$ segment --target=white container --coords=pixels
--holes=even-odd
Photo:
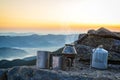
[[[37,54],[37,60],[36,64],[37,68],[46,69],[50,68],[49,67],[49,60],[50,56],[49,52],[45,51],[38,51]]]
[[[100,69],[107,69],[108,55],[108,51],[102,48],[97,48],[93,50],[92,59],[92,67]]]

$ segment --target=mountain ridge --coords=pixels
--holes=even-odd
[[[28,54],[27,52],[21,49],[11,48],[7,47],[3,47],[1,48],[0,49],[0,59],[6,59],[16,57],[17,58],[18,57],[22,57]]]
[[[0,47],[37,47],[35,48],[40,47],[44,47],[49,46],[47,47],[54,46],[63,46],[66,42],[70,41],[69,42],[75,41],[73,40],[77,39],[78,34],[77,36],[77,34],[69,35],[54,35],[50,34],[46,35],[42,35],[32,34],[33,35],[25,36],[0,36]],[[71,40],[69,40],[70,37]],[[62,44],[57,44],[60,43]]]

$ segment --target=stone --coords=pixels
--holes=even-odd
[[[83,45],[89,47],[89,50],[87,49],[82,49],[81,46],[79,47],[81,48],[77,50],[79,54],[80,53],[82,52],[83,54],[79,57],[82,58],[83,58],[87,60],[89,55],[86,54],[90,53],[90,49],[92,49],[98,47],[99,45],[103,45],[103,48],[107,50],[110,54],[109,53],[109,58],[107,58],[111,61],[119,61],[120,64],[120,57],[119,59],[120,55],[120,38],[119,40],[120,36],[119,37],[118,33],[112,32],[104,28],[101,28],[97,30],[89,30],[87,34],[86,33],[86,37],[84,34],[84,39],[82,36],[82,38],[80,37],[78,41],[77,39],[78,44],[77,42],[76,46],[78,45]]]
[[[89,65],[81,63],[82,62],[79,62],[77,67],[72,67],[71,70],[67,71],[57,70],[43,69],[39,69],[35,67],[37,66],[18,66],[4,70],[2,69],[0,69],[0,80],[104,80],[102,79],[107,80],[118,80],[120,79],[119,75],[120,75],[119,71],[120,73],[120,65],[116,66],[117,65],[108,65],[109,69],[105,70],[98,70],[90,68],[89,69]],[[1,74],[2,72],[2,76]]]
[[[22,67],[14,67],[9,70],[7,76],[8,76],[8,80],[31,80],[31,79],[33,76],[33,69],[29,68],[31,67],[24,66]]]
[[[14,67],[10,69],[9,68],[7,75],[8,80],[23,80],[21,76],[20,78],[19,71],[20,67]]]
[[[77,45],[76,44],[75,48],[76,46],[77,56],[75,56],[81,60],[89,60],[90,58],[90,56],[92,52],[92,47],[91,47],[84,45],[79,45],[81,44]]]
[[[109,30],[102,27],[103,28],[99,28],[99,29],[95,31],[96,30],[89,30],[88,33],[90,35],[99,36],[103,37],[112,38],[120,40],[120,36],[117,34],[113,32],[112,32]]]
[[[0,80],[7,80],[7,74],[6,76],[7,70],[3,69],[1,69],[0,72]]]
[[[52,70],[44,69],[31,68],[26,66],[23,66],[19,67],[14,67],[9,70],[7,76],[8,76],[8,80],[92,80],[92,78],[79,76],[77,75],[71,75],[68,73],[64,71],[56,71]]]

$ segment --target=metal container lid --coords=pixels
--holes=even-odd
[[[77,54],[75,47],[73,44],[65,44],[65,46],[62,52],[64,54]]]

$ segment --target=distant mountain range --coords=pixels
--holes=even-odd
[[[75,42],[73,41],[77,40],[78,36],[78,34],[64,35],[54,35],[50,34],[46,35],[42,35],[32,34],[33,35],[21,36],[2,36],[1,34],[0,39],[0,47],[23,47],[21,48],[26,47],[33,47],[31,48],[36,47],[47,47],[58,46],[62,46],[66,43]]]
[[[14,57],[15,58],[19,58],[24,56],[28,54],[26,51],[19,49],[13,48],[4,47],[0,48],[0,59],[8,59],[9,57],[9,59]]]
[[[21,66],[25,65],[29,66],[37,64],[36,63],[36,59],[32,60],[27,60],[29,61],[20,59],[16,59],[11,61],[7,60],[1,60],[0,63],[0,68],[10,68],[14,66]]]
[[[22,60],[29,61],[36,60],[36,56],[30,56],[32,57],[27,57],[22,59]]]

